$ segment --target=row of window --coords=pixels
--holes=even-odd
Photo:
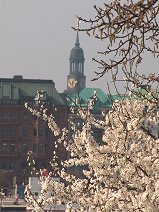
[[[18,168],[23,169],[27,169],[28,165],[26,161],[23,161],[20,166],[21,167],[17,167],[16,162],[12,161],[8,162],[1,162],[0,160],[0,171],[1,169],[6,170],[13,170]],[[43,162],[36,162],[35,165],[36,168],[39,169],[46,167],[46,164]]]
[[[33,144],[32,149],[33,153],[47,153],[48,151],[48,144]],[[28,152],[29,148],[30,149],[29,145],[25,144],[25,147],[23,144],[23,150],[24,152]]]
[[[33,131],[34,136],[45,137],[43,136],[47,137],[48,135],[48,128],[34,128],[34,133]]]
[[[11,104],[15,105],[19,103],[19,101],[17,100],[11,100],[10,101],[9,96],[3,96],[3,99],[0,99],[0,104]]]
[[[18,113],[16,112],[11,112],[7,111],[9,112],[4,112],[0,114],[0,121],[7,122],[16,122],[18,119]],[[21,119],[24,121],[28,121],[29,119],[29,112],[26,111],[21,114],[20,115]]]
[[[10,128],[4,127],[6,128],[1,128],[0,130],[0,134],[2,139],[7,139],[11,138],[13,139],[17,138],[17,130],[19,129],[15,128]],[[33,136],[46,137],[48,136],[48,128],[42,128],[38,127],[40,128],[34,128],[33,131]],[[28,137],[29,137],[29,128],[23,128],[21,132],[21,136],[25,138]]]
[[[22,121],[29,121],[30,119],[29,112],[26,111],[21,114],[17,114],[19,113],[15,111],[16,112],[8,112],[10,111],[6,112],[6,111],[2,113],[0,113],[0,121],[5,122],[14,122],[18,121],[18,116],[20,117]],[[59,113],[55,113],[57,114],[54,114],[55,120],[58,122],[60,122],[62,117],[63,116]],[[34,116],[34,120],[37,120],[37,118],[38,117]],[[41,119],[40,117],[39,120]]]
[[[15,154],[16,152],[16,148],[15,144],[11,144],[9,145],[4,143],[4,145],[3,143],[0,147],[0,152],[2,153],[6,153]]]
[[[12,171],[15,167],[15,163],[12,161],[8,162],[7,164],[7,162],[3,163],[5,162],[0,162],[0,169],[6,169],[4,170],[8,169],[12,169]]]
[[[15,128],[1,128],[0,133],[2,138],[4,139],[13,138],[13,139],[17,137],[17,129]]]
[[[23,153],[27,153],[30,149],[32,149],[34,153],[47,153],[48,151],[48,144],[42,144],[38,143],[40,144],[34,144],[31,146],[28,144],[22,144],[21,149],[21,150]],[[17,152],[17,148],[15,144],[8,144],[4,143],[0,145],[0,150],[1,154],[16,154]]]

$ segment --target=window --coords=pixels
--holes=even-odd
[[[2,139],[3,139],[13,138],[11,139],[16,138],[16,128],[3,128],[2,131]]]
[[[49,152],[48,151],[48,144],[45,144],[45,153]]]
[[[7,169],[7,164],[3,162],[2,161],[1,168],[2,169]]]
[[[10,100],[10,103],[13,104],[18,104],[18,101],[16,100]]]
[[[55,113],[57,114],[54,114],[56,122],[59,123],[60,123],[61,119],[61,114],[59,113]]]
[[[35,192],[34,195],[36,197],[38,197],[39,193],[38,195],[38,192]]]
[[[7,153],[8,152],[8,148],[7,144],[2,144],[2,153]]]
[[[11,128],[10,131],[10,137],[12,138],[16,138],[17,134],[16,132],[16,128]]]
[[[37,130],[35,127],[34,130],[33,135],[36,136],[38,135]]]
[[[2,121],[4,122],[8,122],[9,120],[9,113],[4,112],[2,115]]]
[[[28,128],[23,128],[22,131],[22,136],[24,137],[28,137],[29,132]]]
[[[2,88],[3,94],[3,99],[10,99],[11,91],[11,84],[7,83],[3,83],[3,90]]]
[[[103,131],[100,129],[96,129],[92,132],[94,133],[92,134],[95,140],[98,144],[102,144],[104,142],[102,141]]]
[[[3,99],[9,99],[11,97],[7,96],[3,96]]]
[[[47,127],[46,129],[45,127],[45,137],[48,137],[49,132]]]
[[[40,102],[42,102],[46,101],[47,97],[47,93],[45,91],[41,90],[42,91],[38,91],[34,99],[35,105],[38,106]]]
[[[33,144],[33,153],[36,153],[37,149],[37,145],[35,144]]]
[[[39,169],[39,164],[36,160],[35,162],[35,168],[38,169]]]
[[[40,162],[42,163],[39,163],[39,168],[44,169],[45,168],[46,170],[46,164],[44,162]]]
[[[24,112],[23,115],[22,119],[23,117],[23,121],[28,121],[29,120],[29,116],[28,112]]]
[[[10,144],[10,153],[14,154],[16,151],[15,144]]]
[[[26,169],[27,167],[27,162],[25,161],[23,161],[21,165],[21,169]]]
[[[27,153],[29,149],[28,144],[22,144],[22,152],[26,153],[26,151]]]
[[[13,121],[17,121],[17,113],[15,112],[11,112],[10,115],[10,120]]]
[[[43,128],[39,128],[38,130],[38,134],[41,138],[44,134],[44,129]]]
[[[44,145],[42,144],[38,144],[38,152],[40,153],[44,152]]]
[[[2,139],[8,139],[9,137],[9,129],[7,128],[3,128],[2,131]]]
[[[45,134],[45,128],[41,128],[43,127],[39,128],[41,127],[37,128],[34,128],[33,135],[36,136],[43,137]]]
[[[10,163],[9,161],[9,169],[14,169],[15,168],[15,164],[12,160]]]

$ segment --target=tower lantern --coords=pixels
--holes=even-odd
[[[86,78],[84,74],[84,54],[83,50],[80,46],[79,39],[78,30],[77,33],[75,45],[72,49],[71,51],[69,60],[70,64],[70,71],[68,76],[67,77],[67,92],[74,92],[79,91],[84,88],[86,87]]]

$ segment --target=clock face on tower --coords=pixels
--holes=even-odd
[[[71,78],[68,80],[68,87],[73,88],[74,88],[77,82],[75,79]]]

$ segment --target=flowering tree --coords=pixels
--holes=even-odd
[[[102,71],[96,73],[96,79],[100,78],[107,72],[111,71],[114,84],[118,79],[118,69],[122,70],[125,76],[124,81],[130,94],[125,97],[120,96],[120,100],[113,102],[111,110],[99,119],[96,119],[91,112],[96,96],[95,94],[94,99],[88,100],[87,108],[82,108],[78,105],[78,101],[74,103],[72,112],[82,120],[83,125],[79,128],[78,124],[71,121],[73,135],[70,137],[67,129],[59,129],[54,118],[54,113],[50,117],[42,105],[40,112],[35,110],[26,105],[26,106],[34,115],[42,117],[48,124],[54,135],[58,137],[56,144],[63,143],[66,149],[70,154],[70,158],[61,162],[63,167],[61,170],[56,161],[57,156],[55,151],[51,163],[52,169],[47,176],[43,176],[42,171],[40,176],[41,188],[41,195],[36,200],[31,193],[31,189],[28,185],[26,189],[26,198],[29,204],[33,207],[35,211],[43,211],[45,206],[60,205],[66,205],[68,211],[138,211],[158,211],[159,205],[159,132],[158,124],[159,120],[158,104],[159,102],[159,94],[158,90],[159,77],[154,74],[150,74],[147,76],[140,76],[136,68],[141,63],[144,50],[154,55],[158,55],[158,34],[159,30],[157,18],[159,9],[157,0],[138,1],[134,3],[132,0],[128,0],[125,4],[115,0],[108,4],[104,4],[103,8],[94,7],[98,15],[93,19],[88,20],[78,17],[78,20],[86,23],[87,28],[81,28],[78,26],[77,30],[85,31],[89,34],[93,33],[97,39],[107,40],[108,45],[105,52],[100,52],[102,56],[107,55],[106,60],[94,60],[102,66]],[[68,167],[81,166],[83,170],[83,177],[80,178],[70,173]],[[102,138],[100,142],[96,141],[93,135],[93,128],[101,129],[102,133]],[[63,180],[57,183],[51,178],[58,175]],[[33,165],[32,153],[30,153],[29,159]],[[156,85],[155,89],[151,89],[150,85]],[[108,54],[111,59],[107,62]]]
[[[74,132],[70,142],[67,139],[67,130],[60,131],[54,127],[52,132],[62,132],[60,139],[56,142],[64,142],[67,150],[71,153],[71,158],[62,162],[64,169],[60,170],[55,165],[54,157],[52,163],[53,170],[50,172],[48,177],[41,176],[41,187],[42,185],[41,195],[38,200],[33,199],[29,188],[27,188],[28,200],[36,209],[35,211],[40,211],[43,206],[53,204],[65,204],[76,211],[110,211],[114,210],[133,211],[157,211],[159,204],[159,155],[158,157],[159,141],[158,137],[159,131],[158,126],[159,114],[156,102],[152,95],[145,93],[144,97],[140,98],[134,96],[114,102],[112,109],[108,114],[104,115],[102,121],[94,118],[90,112],[93,103],[92,100],[88,103],[88,108],[79,108],[77,114],[84,122],[82,129],[74,128]],[[67,168],[75,165],[83,167],[84,180],[67,173]],[[103,130],[102,142],[97,143],[92,134],[92,126]],[[66,183],[56,182],[52,180],[51,176],[57,172]],[[47,119],[49,126],[54,125],[52,120]],[[50,196],[53,191],[54,195]],[[159,96],[155,94],[156,98]]]
[[[91,130],[92,120],[87,120],[87,124],[83,128],[80,134],[77,135],[74,140],[73,147],[71,150],[76,157],[70,161],[68,161],[68,164],[77,164],[88,165],[89,169],[84,171],[85,179],[72,185],[72,189],[76,190],[76,200],[85,210],[89,208],[90,211],[111,211],[116,210],[129,211],[157,211],[159,204],[158,193],[159,195],[159,176],[158,170],[159,162],[158,151],[159,143],[157,131],[155,131],[158,121],[157,119],[159,114],[155,111],[155,104],[146,102],[146,106],[147,110],[145,115],[145,102],[138,100],[133,100],[127,99],[114,103],[113,108],[106,116],[104,122],[100,123],[98,127],[102,127],[104,131],[103,138],[103,145],[99,145],[94,139],[91,134]]]

